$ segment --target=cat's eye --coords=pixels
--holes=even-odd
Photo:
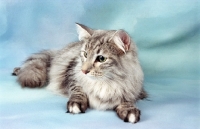
[[[87,54],[84,50],[84,57],[87,58]]]
[[[104,62],[108,59],[107,58],[101,55],[99,55],[98,57],[97,55],[96,61],[100,62]]]

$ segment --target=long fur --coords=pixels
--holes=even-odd
[[[135,123],[139,121],[140,111],[134,105],[137,100],[146,98],[147,95],[142,86],[143,80],[143,74],[137,55],[137,48],[133,41],[131,41],[130,37],[125,31],[121,30],[117,31],[113,30],[108,31],[102,30],[94,30],[80,24],[77,24],[80,41],[68,45],[62,49],[57,51],[43,51],[33,55],[26,60],[21,68],[15,68],[13,74],[18,76],[19,83],[24,87],[41,87],[47,85],[47,88],[55,92],[63,95],[69,97],[69,101],[67,104],[67,109],[69,113],[78,113],[85,112],[88,107],[103,110],[112,109],[116,110],[118,116],[126,122],[130,122]],[[106,57],[106,62],[99,62],[97,59],[100,54]]]

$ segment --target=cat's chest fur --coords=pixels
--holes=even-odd
[[[123,98],[123,94],[121,90],[119,88],[119,83],[118,85],[116,80],[116,83],[113,79],[113,82],[108,82],[102,78],[103,79],[97,79],[89,77],[81,72],[78,72],[76,75],[77,83],[82,86],[83,90],[87,95],[89,101],[89,105],[92,109],[93,108],[101,110],[112,109],[116,106],[121,103],[121,98]]]
[[[117,87],[117,84],[113,83],[112,85],[107,84],[106,82],[97,80],[87,77],[83,77],[83,78],[79,80],[79,82],[82,86],[84,91],[87,95],[88,96],[89,104],[91,108],[99,109],[101,110],[112,109],[116,106],[121,102],[121,97],[123,96],[121,92]],[[78,76],[86,76],[82,74]]]

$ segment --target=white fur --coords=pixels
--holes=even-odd
[[[69,112],[75,114],[77,114],[81,112],[79,108],[75,103],[74,105],[69,107]]]
[[[94,79],[93,79],[90,77],[86,77],[86,75],[81,72],[79,72],[76,77],[78,79],[80,84],[83,88],[83,89],[87,95],[89,100],[90,106],[91,107],[93,108],[102,110],[111,109],[115,106],[119,104],[121,102],[118,100],[116,100],[116,102],[112,104],[110,103],[103,103],[100,101],[98,100],[100,99],[104,101],[106,101],[114,96],[114,89],[109,86],[106,86],[108,85],[102,82],[99,82]],[[99,99],[95,98],[98,97]],[[89,84],[91,85],[86,85]],[[112,89],[112,93],[111,91]]]
[[[129,122],[134,123],[135,123],[136,118],[134,114],[130,114],[128,120]]]
[[[87,95],[89,100],[90,106],[90,107],[101,110],[111,109],[116,106],[120,104],[121,103],[121,99],[123,95],[122,94],[120,89],[117,88],[119,88],[117,82],[109,85],[110,84],[104,83],[106,82],[96,80],[89,77],[86,77],[86,75],[80,72],[81,73],[78,73],[76,78],[78,79],[80,84],[83,88],[83,89]],[[111,99],[116,101],[110,102],[109,102],[110,98]],[[130,94],[130,97],[131,95],[134,99],[134,96]],[[121,83],[123,85],[124,85],[124,81],[123,84]],[[89,84],[91,85],[88,85]],[[102,102],[103,101],[105,102]]]

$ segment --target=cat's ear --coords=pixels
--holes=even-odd
[[[119,30],[115,32],[112,38],[112,39],[117,46],[118,46],[125,54],[127,50],[128,51],[130,47],[131,41],[130,36],[123,30]]]
[[[84,25],[77,23],[76,22],[77,31],[79,35],[79,40],[81,41],[88,38],[92,36],[93,32],[93,30]]]

